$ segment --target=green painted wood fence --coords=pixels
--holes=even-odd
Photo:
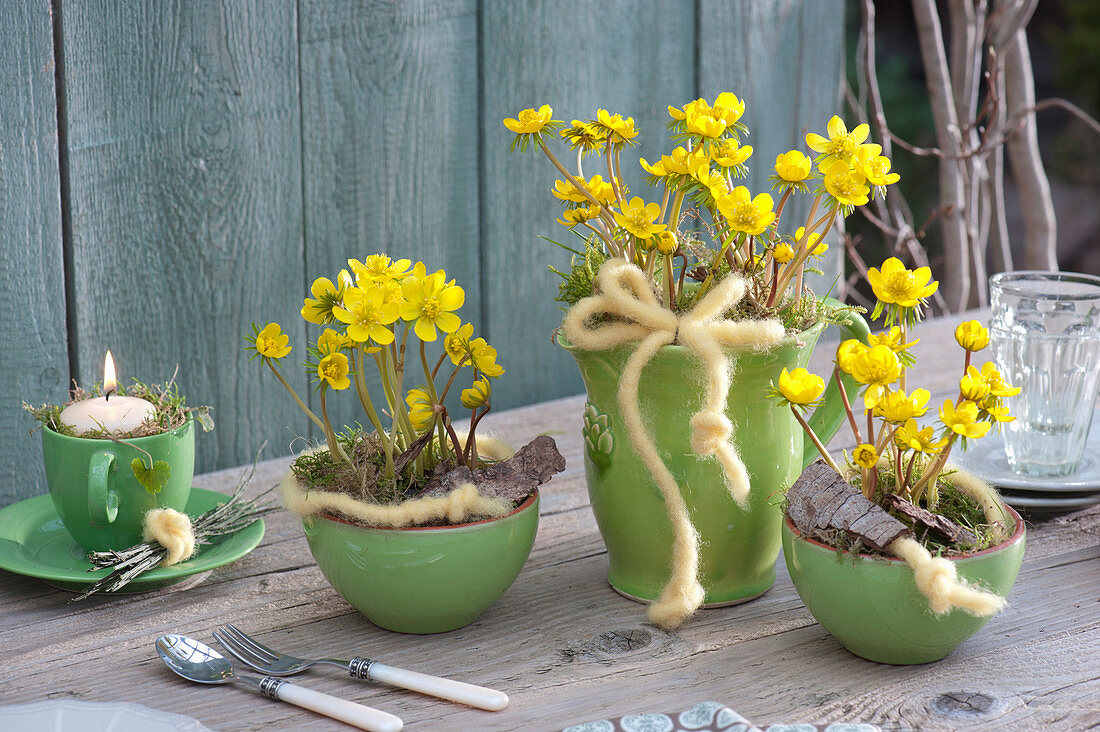
[[[265,439],[268,457],[289,453],[295,436],[310,437],[309,423],[241,347],[249,322],[275,320],[291,328],[292,343],[301,355],[306,333],[297,314],[309,282],[373,251],[385,251],[446,268],[467,290],[465,314],[496,347],[509,372],[494,392],[494,406],[504,408],[582,391],[575,367],[549,341],[559,317],[548,263],[564,264],[563,254],[537,237],[560,234],[549,166],[535,155],[510,155],[502,119],[527,106],[550,103],[560,119],[591,117],[597,105],[634,116],[644,137],[641,153],[651,159],[662,151],[666,106],[730,89],[746,99],[755,154],[752,187],[760,190],[776,153],[795,145],[807,128],[821,128],[837,107],[843,35],[843,0],[407,0],[4,0],[0,28],[0,439],[0,505],[44,491],[38,435],[19,404],[63,401],[68,384],[98,381],[105,349],[113,350],[122,376],[162,382],[174,374],[190,402],[214,406],[218,428],[198,438],[199,471],[245,464]],[[303,373],[292,383],[309,392]]]

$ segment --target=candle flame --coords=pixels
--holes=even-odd
[[[115,365],[111,352],[108,350],[106,353],[104,365],[104,373],[103,388],[104,394],[108,394],[117,391],[117,385]]]

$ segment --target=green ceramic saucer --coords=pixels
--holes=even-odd
[[[43,580],[61,589],[80,591],[110,573],[107,569],[90,572],[84,549],[75,542],[64,526],[48,494],[30,498],[0,509],[0,569]],[[167,568],[155,568],[131,582],[119,592],[143,592],[171,585],[195,574],[226,565],[246,555],[260,543],[265,531],[264,521],[260,519],[249,526],[201,547],[192,559]],[[194,517],[226,501],[228,496],[219,492],[192,488],[185,512]]]

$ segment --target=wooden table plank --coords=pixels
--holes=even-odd
[[[252,554],[184,589],[66,604],[68,595],[27,578],[0,572],[0,645],[6,662],[0,676],[0,705],[55,698],[143,701],[149,706],[193,716],[213,729],[344,729],[341,725],[294,708],[264,701],[241,689],[197,687],[175,678],[157,661],[151,642],[162,632],[180,631],[208,641],[215,626],[230,620],[278,649],[340,656],[353,651],[392,663],[500,688],[512,695],[512,705],[502,713],[489,713],[354,681],[334,671],[307,674],[301,682],[397,713],[412,730],[549,730],[588,720],[631,713],[681,710],[702,699],[724,702],[757,722],[864,720],[892,729],[1080,729],[1100,722],[1100,601],[1100,506],[1031,527],[1024,567],[1006,610],[943,662],[917,667],[882,666],[851,656],[817,624],[802,605],[780,559],[776,585],[761,598],[740,606],[705,611],[671,634],[646,623],[643,608],[616,595],[605,582],[607,558],[587,504],[579,434],[584,397],[571,397],[489,416],[487,427],[519,444],[539,433],[553,433],[569,462],[568,470],[545,487],[541,525],[530,561],[512,588],[470,627],[433,637],[393,634],[371,625],[334,593],[313,563],[297,520],[284,513],[272,515],[265,540]],[[951,390],[956,369],[935,368],[936,344],[922,342],[934,394]],[[273,484],[288,464],[285,458],[260,464],[253,490]],[[199,476],[199,487],[229,490],[241,472],[236,470]],[[953,324],[934,323],[924,332],[949,331]]]

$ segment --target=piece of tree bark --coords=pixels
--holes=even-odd
[[[553,475],[565,469],[565,459],[557,449],[555,441],[550,436],[540,435],[520,449],[510,458],[486,468],[471,472],[467,467],[452,468],[432,476],[422,496],[441,496],[465,483],[474,482],[482,495],[499,497],[518,502],[524,500],[540,485],[550,480]]]
[[[922,525],[936,534],[960,546],[974,546],[977,542],[977,537],[970,531],[947,518],[916,505],[902,497],[895,494],[888,494],[883,498],[890,507]]]
[[[810,465],[787,492],[788,503],[787,514],[801,533],[812,535],[822,532],[841,530],[868,546],[881,551],[898,538],[912,533],[904,524],[864,497],[862,493],[820,459]]]

